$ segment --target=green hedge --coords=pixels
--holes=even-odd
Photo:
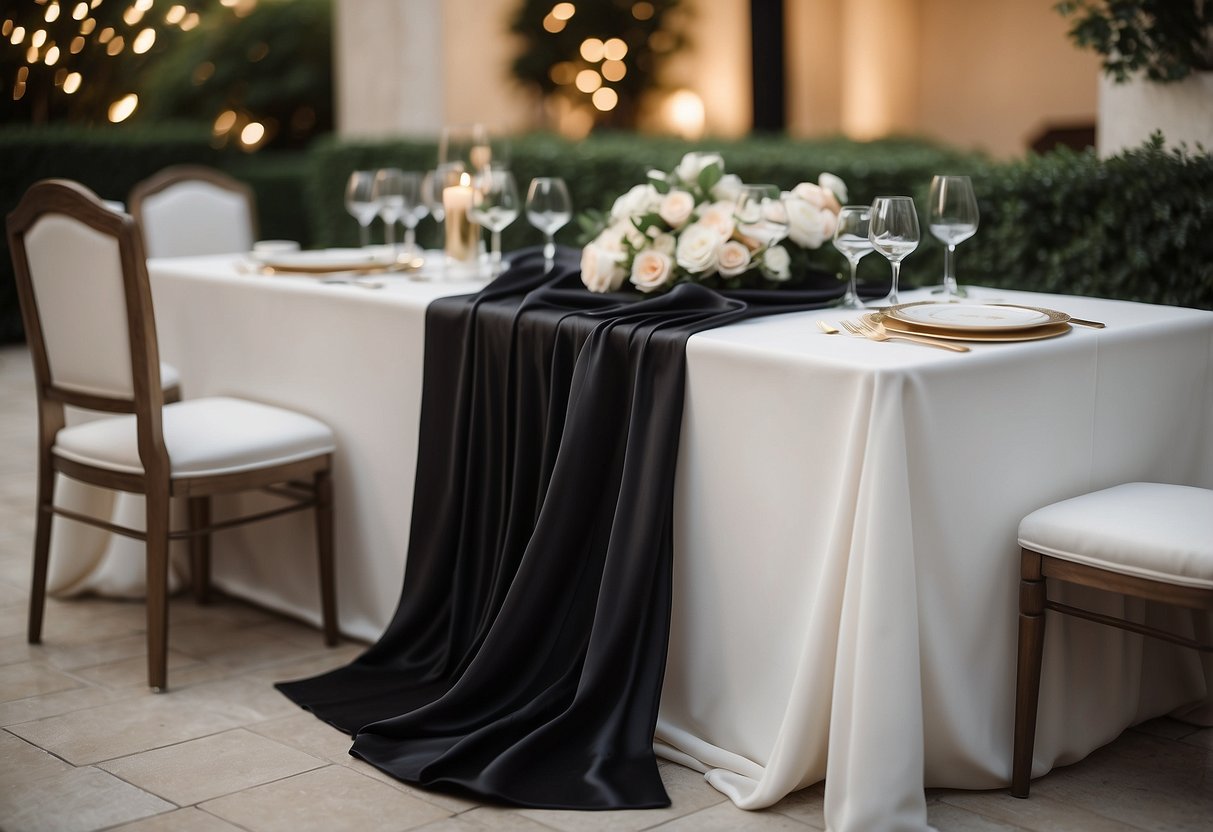
[[[1004,165],[991,165],[975,181],[982,221],[976,236],[956,249],[961,281],[1041,291],[1098,296],[1213,309],[1213,154],[1163,150],[1160,138],[1141,147],[1102,161],[1093,154],[1065,150]]]
[[[621,135],[599,135],[577,144],[547,135],[525,136],[511,141],[511,164],[522,190],[533,175],[561,176],[568,182],[576,210],[609,207],[615,196],[643,179],[648,168],[671,169],[688,149],[711,149],[723,152],[728,170],[748,181],[765,181],[788,187],[829,170],[848,182],[851,203],[866,203],[881,193],[912,193],[922,208],[933,173],[971,173],[982,213],[978,234],[957,249],[960,282],[1112,297],[1213,309],[1213,155],[1165,150],[1156,142],[1108,160],[1064,150],[1004,164],[917,140],[900,139],[861,143],[838,139],[805,141],[771,138],[708,142],[695,146],[671,139]],[[0,129],[0,209],[7,215],[30,183],[52,175],[77,179],[107,198],[124,200],[132,185],[167,165],[189,162],[216,166],[251,184],[257,193],[262,237],[293,239],[314,247],[357,244],[357,226],[344,210],[344,185],[350,170],[392,166],[421,171],[435,164],[436,150],[433,141],[317,141],[307,153],[251,156],[211,148],[205,127],[153,129]],[[922,217],[924,238],[920,248],[905,261],[905,284],[938,283],[943,258]],[[0,261],[0,342],[20,339],[21,332],[7,245]],[[522,217],[503,235],[506,250],[541,240]],[[861,278],[887,280],[888,265],[875,254],[861,262]],[[418,230],[422,244],[439,246],[436,226],[428,218]],[[572,223],[557,236],[562,243],[575,244],[579,230]]]
[[[168,165],[190,163],[217,167],[250,184],[255,190],[262,236],[310,241],[310,224],[305,208],[304,190],[306,157],[301,153],[246,155],[237,151],[222,151],[210,146],[210,131],[205,125],[171,125],[153,128],[14,127],[0,130],[0,213],[7,217],[29,185],[44,178],[59,177],[80,181],[104,198],[125,202],[133,185]],[[0,343],[21,340],[22,331],[6,234],[0,244]]]

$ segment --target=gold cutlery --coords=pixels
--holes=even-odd
[[[1101,322],[1071,317],[1068,320],[1069,323],[1097,329],[1102,329],[1107,326]]]
[[[829,335],[839,334],[839,330],[823,320],[817,320],[816,322],[817,326],[822,333]]]
[[[970,347],[949,343],[925,337],[900,333],[896,334],[890,334],[883,324],[877,322],[871,323],[862,320],[858,321],[842,321],[841,325],[851,334],[877,341],[902,340],[956,352],[970,352]]]

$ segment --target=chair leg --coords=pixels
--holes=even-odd
[[[1023,550],[1021,557],[1020,612],[1019,619],[1014,744],[1011,796],[1027,799],[1029,793],[1037,716],[1045,627],[1046,586],[1042,574],[1042,558],[1039,553]]]
[[[191,566],[192,590],[196,603],[207,604],[210,600],[211,542],[209,533],[189,537],[189,546]],[[187,499],[189,530],[194,531],[208,527],[211,521],[210,496],[194,496]]]
[[[313,483],[316,498],[315,519],[316,536],[319,559],[319,569],[324,637],[327,646],[336,646],[339,640],[337,619],[333,543],[333,492],[331,474],[329,468],[315,473]]]
[[[33,644],[41,643],[42,627],[44,613],[51,532],[53,520],[53,505],[56,474],[52,468],[49,453],[41,453],[39,461],[36,506],[36,522],[28,630],[28,643]]]
[[[162,490],[151,488],[146,496],[146,527],[147,531],[146,552],[146,570],[148,665],[149,686],[157,693],[167,690],[168,587],[169,540],[169,501],[166,483]]]

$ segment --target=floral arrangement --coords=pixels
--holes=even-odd
[[[737,175],[726,174],[722,157],[718,153],[691,152],[670,172],[648,171],[648,183],[637,185],[616,199],[608,215],[586,213],[578,221],[591,239],[582,250],[581,269],[582,281],[591,292],[617,291],[627,281],[643,293],[662,292],[681,282],[697,282],[721,288],[762,287],[775,288],[812,268],[810,253],[832,238],[841,206],[848,198],[845,183],[835,175],[823,172],[816,183],[801,183],[781,197],[787,216],[788,238],[767,245],[741,232],[734,209],[743,184]]]

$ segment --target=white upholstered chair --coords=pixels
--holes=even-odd
[[[1198,610],[1213,610],[1213,490],[1177,485],[1134,482],[1079,496],[1041,508],[1022,519],[1018,541],[1022,546],[1016,708],[1011,795],[1026,798],[1029,792],[1042,661],[1046,609],[1072,615],[1207,652],[1213,651],[1213,645],[1141,624],[1050,600],[1045,578]]]
[[[130,211],[142,229],[146,252],[149,257],[182,256],[249,252],[257,234],[255,202],[251,188],[217,170],[195,165],[181,165],[166,168],[136,185],[129,196]]]
[[[333,554],[331,460],[335,447],[333,432],[322,422],[299,413],[240,399],[206,398],[165,404],[151,295],[141,237],[132,217],[106,208],[95,195],[77,183],[49,179],[32,186],[8,218],[8,232],[23,320],[34,364],[39,420],[38,487],[29,642],[41,641],[52,515],[58,514],[146,542],[149,685],[158,691],[166,688],[168,547],[170,539],[189,539],[195,592],[202,600],[206,595],[209,571],[209,534],[214,530],[308,508],[315,509],[324,632],[327,644],[337,643]],[[56,473],[96,486],[145,495],[146,531],[121,527],[54,506]],[[258,514],[211,523],[210,496],[262,488],[285,499],[281,506]],[[118,414],[66,428],[64,405],[78,406]],[[169,503],[172,497],[187,498],[189,528],[175,532],[170,530]]]

